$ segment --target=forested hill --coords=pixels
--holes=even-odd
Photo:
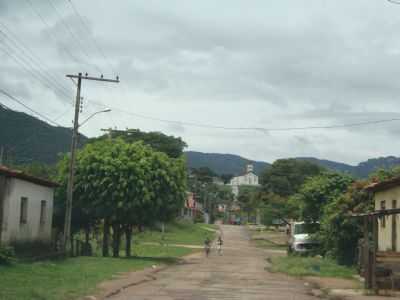
[[[5,162],[17,164],[24,164],[34,162],[53,164],[57,162],[59,153],[67,153],[70,149],[71,137],[71,131],[69,128],[52,126],[36,118],[24,113],[11,110],[0,105],[0,148],[4,148],[4,158]],[[243,173],[248,162],[252,162],[255,168],[255,173],[259,174],[271,164],[260,161],[252,161],[237,155],[228,154],[205,153],[189,151],[185,153],[189,168],[208,167],[219,175],[224,174],[239,174]],[[323,160],[311,157],[300,157],[295,159],[306,160],[312,162],[331,170],[349,173],[356,177],[363,178],[367,177],[373,171],[380,168],[390,168],[396,166],[400,166],[400,157],[389,156],[387,157],[375,158],[362,162],[355,166],[328,160]],[[84,144],[89,139],[84,136],[80,136],[80,144]]]
[[[186,151],[185,154],[187,161],[188,167],[191,168],[208,167],[218,175],[227,174],[231,174],[236,175],[244,173],[246,165],[250,162],[254,165],[254,170],[256,174],[259,174],[267,167],[271,165],[265,162],[252,161],[237,155],[228,154],[206,153],[191,151]]]
[[[333,161],[317,159],[316,158],[308,157],[297,158],[297,159],[309,161],[331,170],[348,173],[358,178],[367,178],[371,173],[380,168],[387,169],[398,166],[400,166],[400,157],[388,156],[384,157],[369,159],[354,166],[346,164]]]
[[[258,175],[271,164],[264,162],[255,162],[236,155],[228,154],[202,153],[200,152],[189,151],[185,153],[187,160],[188,166],[192,168],[207,167],[218,174],[238,174],[242,173],[247,163],[251,161],[255,167],[255,171]],[[396,166],[400,166],[400,158],[392,156],[384,157],[372,159],[362,162],[355,166],[338,162],[310,157],[299,157],[294,159],[310,161],[329,170],[348,173],[358,178],[365,178],[374,171],[380,168],[391,168]]]
[[[16,164],[22,164],[31,163],[36,161],[48,164],[53,164],[57,162],[59,153],[64,153],[69,152],[71,141],[71,130],[64,127],[56,127],[49,124],[27,114],[8,109],[0,105],[0,147],[4,147],[4,158],[5,162]],[[80,136],[80,143],[85,143],[87,139],[85,136]]]

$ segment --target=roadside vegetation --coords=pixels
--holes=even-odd
[[[356,276],[356,271],[354,268],[343,266],[338,265],[335,261],[328,259],[317,257],[284,256],[278,256],[270,259],[270,264],[267,268],[269,271],[274,272],[284,273],[293,276],[300,277],[307,276],[330,277],[335,277],[339,278],[352,279],[355,274]]]
[[[5,266],[0,266],[0,280],[1,284],[0,299],[25,300],[29,299],[54,300],[74,299],[88,294],[95,293],[96,286],[103,281],[108,280],[121,273],[139,270],[155,265],[175,263],[183,256],[198,250],[184,247],[178,247],[160,243],[162,234],[158,231],[147,230],[143,233],[139,234],[134,246],[132,257],[122,257],[125,252],[121,251],[121,257],[115,258],[97,256],[72,258],[29,263],[15,262]],[[214,226],[202,224],[190,224],[186,222],[176,222],[166,225],[165,237],[173,244],[200,244],[206,236],[214,239],[215,233]]]
[[[377,170],[367,178],[362,179],[353,177],[349,174],[330,171],[310,162],[296,159],[281,159],[274,162],[260,177],[261,188],[253,193],[242,193],[240,203],[246,203],[246,213],[254,219],[256,215],[267,226],[280,226],[284,228],[294,220],[320,224],[320,230],[313,237],[319,244],[318,255],[344,266],[353,266],[357,264],[357,250],[362,234],[362,218],[352,218],[351,214],[371,212],[373,208],[373,202],[370,194],[363,189],[370,183],[388,179],[400,175],[400,167],[387,170],[383,169]],[[264,240],[256,242],[261,246],[269,247],[274,245]]]
[[[248,231],[250,235],[250,239],[256,247],[265,249],[282,250],[287,250],[287,238],[284,232],[263,226],[264,227],[258,226],[254,226],[248,225]]]
[[[198,245],[202,245],[206,237],[213,239],[216,231],[218,227],[215,225],[202,224],[202,223],[193,224],[186,222],[172,222],[165,227],[165,232],[150,230],[146,230],[136,235],[135,242],[139,244],[149,242],[164,244],[177,244]]]

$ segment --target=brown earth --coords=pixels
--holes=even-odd
[[[151,271],[147,274],[143,272],[142,276],[132,273],[132,278],[127,277],[123,278],[124,284],[118,287],[104,299],[123,300],[178,300],[191,299],[195,300],[218,299],[241,299],[256,300],[260,299],[283,300],[294,300],[319,299],[310,295],[311,289],[305,285],[303,281],[291,278],[285,275],[268,273],[265,269],[266,263],[266,250],[256,248],[250,243],[248,234],[245,228],[240,226],[220,226],[224,236],[224,253],[220,257],[214,249],[208,259],[201,253],[187,257],[182,264],[166,268],[157,272]],[[115,283],[121,280],[116,280]]]

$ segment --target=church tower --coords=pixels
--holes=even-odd
[[[252,164],[250,163],[249,162],[246,166],[246,173],[253,173],[254,172],[254,168]]]

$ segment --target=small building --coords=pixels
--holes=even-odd
[[[182,212],[182,217],[185,219],[193,221],[195,217],[202,214],[202,208],[203,210],[202,204],[197,201],[196,201],[194,193],[188,192],[187,195]]]
[[[258,177],[254,172],[254,168],[252,164],[248,164],[246,167],[246,171],[243,175],[237,176],[232,178],[229,184],[232,188],[232,193],[236,196],[234,197],[238,197],[239,193],[239,186],[247,185],[248,186],[259,186],[259,181]]]
[[[52,225],[53,210],[54,190],[59,184],[47,180],[26,174],[20,171],[10,169],[0,165],[0,244],[11,244],[21,242],[31,242],[35,241],[50,242]]]
[[[372,194],[374,203],[374,212],[356,215],[363,218],[364,222],[364,232],[363,245],[360,252],[361,252],[362,267],[366,288],[371,288],[377,291],[380,289],[400,289],[400,208],[400,177],[371,184],[365,188]]]
[[[395,178],[393,179],[371,184],[366,189],[373,193],[375,213],[376,212],[391,210],[400,208],[400,178]],[[377,220],[378,224],[377,232],[378,238],[378,251],[385,252],[395,252],[400,253],[400,214],[392,214],[379,217]]]

